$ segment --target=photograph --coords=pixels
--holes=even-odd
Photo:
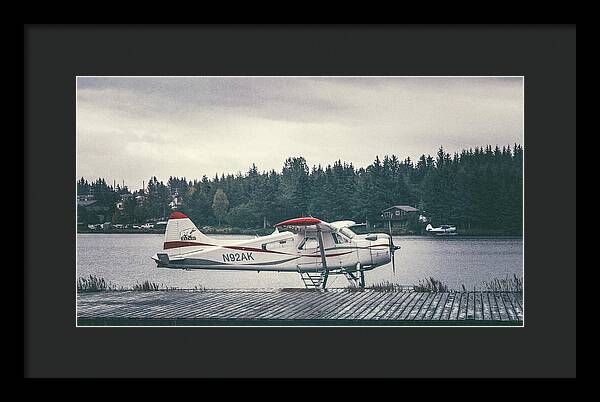
[[[76,103],[76,164],[74,212],[76,216],[76,265],[73,270],[76,327],[297,326],[486,327],[525,327],[524,168],[525,76],[106,76],[80,75],[73,77]]]

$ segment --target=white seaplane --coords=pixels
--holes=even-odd
[[[231,270],[293,272],[298,272],[307,288],[326,288],[328,276],[338,274],[345,275],[350,282],[361,287],[365,286],[364,272],[391,262],[395,273],[394,252],[399,246],[394,245],[391,235],[383,233],[360,235],[354,233],[349,227],[358,226],[354,221],[340,221],[328,223],[313,217],[305,217],[287,220],[275,225],[275,231],[269,235],[248,239],[236,240],[212,238],[200,232],[191,220],[183,213],[176,211],[171,214],[167,224],[162,251],[156,253],[152,258],[159,268],[186,269]]]
[[[452,225],[442,225],[439,227],[435,228],[430,224],[429,223],[426,227],[426,232],[429,234],[440,236],[450,236],[459,234],[456,231],[456,227]]]

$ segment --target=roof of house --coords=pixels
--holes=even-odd
[[[416,212],[419,210],[411,206],[405,205],[397,205],[388,208],[382,211],[383,212],[388,211],[394,209],[399,209],[408,212]]]

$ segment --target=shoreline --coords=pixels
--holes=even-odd
[[[438,236],[426,234],[412,233],[393,234],[394,237],[413,237],[436,238],[447,238],[482,237],[509,238],[523,238],[523,234],[505,234],[485,232],[479,233],[460,233],[455,236]],[[76,234],[95,234],[99,235],[104,234],[155,234],[164,235],[165,231],[163,230],[143,229],[110,229],[108,230],[77,230]],[[263,236],[271,234],[274,229],[270,229],[266,230],[262,229],[250,230],[252,229],[244,230],[237,229],[228,230],[203,230],[202,233],[209,235],[254,235]]]

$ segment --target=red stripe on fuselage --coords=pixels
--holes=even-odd
[[[344,255],[348,254],[353,253],[353,251],[349,251],[349,252],[340,253],[332,254],[327,254],[324,256],[329,257]],[[322,255],[318,254],[315,254],[311,255],[301,255],[304,257],[319,257]]]
[[[163,249],[165,250],[169,249],[182,247],[197,246],[213,246],[210,244],[200,243],[196,242],[182,241],[169,241],[163,243]]]
[[[296,255],[287,253],[270,250],[264,250],[259,248],[238,246],[231,246],[211,244],[201,243],[197,242],[183,241],[171,241],[163,243],[163,249],[168,249],[184,247],[200,246],[204,246],[219,247],[241,251],[263,252],[268,253],[282,254],[291,255]]]
[[[242,251],[250,251],[257,252],[272,253],[279,254],[292,255],[296,255],[294,254],[293,254],[271,250],[265,250],[261,248],[246,247],[240,246],[223,246],[221,247]]]
[[[251,247],[233,246],[222,246],[210,244],[194,242],[184,241],[171,241],[169,242],[164,242],[163,247],[164,250],[175,248],[197,246],[206,246],[221,247],[241,251],[246,251],[259,252],[280,254],[289,255],[298,255],[296,254],[280,252],[272,250],[265,250]],[[332,254],[326,254],[326,257],[330,257],[344,255],[352,253],[353,251],[340,253]],[[299,255],[302,257],[320,257],[320,254],[315,254],[313,255],[309,254],[307,255]]]
[[[389,247],[389,244],[385,243],[383,244],[376,244],[368,246],[367,247],[367,248],[380,247],[387,247],[385,248]]]

